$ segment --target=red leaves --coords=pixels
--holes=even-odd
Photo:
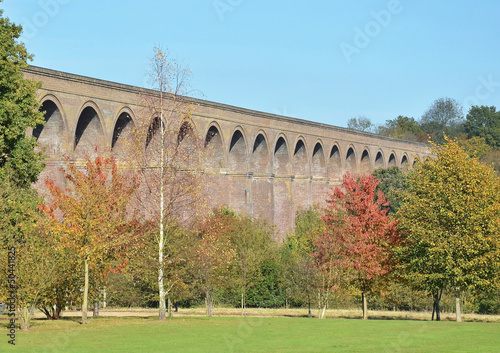
[[[371,175],[366,175],[356,178],[350,174],[346,174],[343,181],[342,188],[336,187],[329,195],[322,219],[327,227],[323,235],[318,238],[316,243],[318,250],[315,254],[317,262],[322,265],[338,266],[346,270],[354,270],[360,278],[369,280],[375,276],[383,275],[392,269],[390,252],[391,247],[397,244],[399,239],[396,229],[396,222],[389,219],[386,214],[388,212],[380,207],[389,205],[382,192],[375,193],[378,180]]]

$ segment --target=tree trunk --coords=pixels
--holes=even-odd
[[[363,315],[363,319],[366,320],[368,319],[367,299],[365,292],[362,292],[362,305]]]
[[[433,306],[432,320],[434,320],[434,314],[436,314],[436,321],[440,321],[440,300],[442,296],[443,289],[439,289],[441,290],[436,290],[433,294],[434,299]]]
[[[29,330],[31,319],[31,313],[28,307],[26,306],[22,306],[24,307],[19,308],[20,328],[23,330]]]
[[[241,302],[242,310],[242,316],[246,317],[246,294],[245,296],[246,292],[245,289],[243,289]]]
[[[207,316],[212,317],[213,315],[213,304],[211,292],[212,291],[208,290],[206,292],[206,300]]]
[[[458,322],[462,322],[461,311],[461,301],[460,294],[461,294],[459,289],[457,289],[456,292],[456,321]]]
[[[166,320],[165,296],[163,265],[164,231],[164,227],[163,223],[164,219],[164,154],[164,134],[165,134],[163,126],[163,92],[164,91],[160,90],[160,122],[161,144],[160,169],[160,221],[159,219],[160,226],[159,249],[159,276],[158,280],[159,288],[159,320]]]
[[[308,295],[308,315],[310,319],[312,317],[311,308],[311,302],[309,294]]]
[[[323,306],[323,308],[321,312],[320,318],[322,319],[325,318],[326,311],[327,305],[326,301]]]
[[[89,280],[89,270],[88,259],[86,258],[84,263],[85,269],[85,275],[84,294],[82,308],[82,324],[87,324],[87,312],[88,300]]]
[[[172,303],[171,301],[170,290],[167,295],[167,302],[168,318],[173,317],[172,310]]]
[[[93,317],[98,317],[99,315],[99,303],[97,302],[94,303],[93,313]]]
[[[164,242],[163,223],[160,223],[160,232],[158,260],[159,267],[158,270],[158,275],[159,297],[159,320],[166,320],[165,292],[164,284],[163,265],[163,250]]]

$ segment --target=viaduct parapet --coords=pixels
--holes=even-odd
[[[215,151],[207,162],[206,169],[214,182],[205,186],[214,205],[227,205],[237,212],[263,218],[275,224],[279,233],[284,234],[293,227],[294,216],[297,209],[323,202],[330,186],[339,184],[344,172],[365,173],[381,167],[397,166],[404,168],[414,163],[416,158],[424,158],[430,154],[427,145],[347,129],[319,123],[246,109],[199,99],[190,99],[196,107],[192,117],[196,124],[197,133],[204,138],[208,147]],[[31,66],[24,71],[25,77],[42,82],[38,97],[45,112],[46,123],[44,127],[35,129],[33,133],[49,155],[46,169],[42,178],[53,175],[63,161],[62,154],[70,155],[76,160],[85,149],[90,147],[113,153],[117,152],[123,132],[131,129],[144,108],[140,98],[146,92],[142,88]]]

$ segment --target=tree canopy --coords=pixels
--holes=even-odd
[[[7,174],[17,184],[24,187],[28,186],[36,180],[44,165],[42,161],[44,154],[35,151],[36,140],[32,137],[26,135],[27,129],[44,123],[44,116],[39,110],[40,105],[36,97],[36,91],[41,85],[34,81],[24,79],[22,69],[28,66],[27,62],[32,59],[32,55],[28,54],[24,44],[17,41],[23,28],[12,23],[7,18],[1,17],[4,11],[0,10],[0,177],[5,178]]]
[[[449,289],[455,290],[459,293],[466,290],[479,291],[498,285],[496,281],[500,268],[500,182],[493,169],[480,163],[477,158],[472,158],[454,141],[448,138],[445,145],[433,145],[433,152],[437,158],[418,163],[408,176],[408,188],[405,193],[404,202],[397,216],[404,241],[401,251],[401,260],[405,275],[418,287],[434,292]]]
[[[487,144],[496,149],[500,148],[500,111],[496,111],[496,107],[492,106],[489,107],[485,106],[474,106],[470,108],[465,120],[464,129],[468,138],[479,137],[484,138]]]
[[[363,318],[367,319],[367,303],[366,296],[373,288],[375,279],[388,273],[392,268],[391,250],[398,242],[398,234],[396,230],[396,222],[386,217],[387,209],[382,208],[388,205],[382,191],[375,192],[378,182],[372,175],[365,175],[358,178],[347,173],[344,177],[342,188],[336,187],[329,195],[322,219],[325,223],[326,229],[323,235],[319,237],[316,243],[318,249],[315,255],[319,264],[327,264],[331,267],[335,266],[343,269],[354,286],[361,291],[363,299]]]

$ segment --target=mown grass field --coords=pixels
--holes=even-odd
[[[270,352],[471,352],[500,352],[500,322],[468,322],[458,323],[450,321],[435,322],[416,320],[386,319],[374,319],[366,321],[350,318],[330,318],[322,320],[297,317],[205,317],[192,315],[175,317],[164,322],[160,322],[154,317],[108,317],[90,318],[87,326],[81,326],[79,317],[67,317],[59,321],[34,320],[30,332],[17,331],[15,348],[7,343],[8,338],[6,334],[0,335],[0,352]],[[5,334],[7,329],[3,320],[2,324]]]

